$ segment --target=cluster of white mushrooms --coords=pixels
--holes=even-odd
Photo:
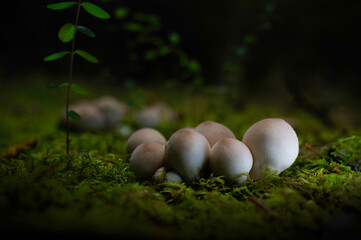
[[[123,125],[122,120],[129,114],[130,114],[135,124],[140,127],[146,127],[153,128],[164,122],[172,122],[176,120],[177,116],[176,112],[166,103],[160,101],[149,104],[140,109],[132,109],[127,103],[116,98],[110,95],[103,95],[92,101],[84,100],[80,100],[71,104],[68,109],[75,111],[81,116],[81,120],[74,120],[70,119],[70,128],[75,131],[82,132],[103,132],[116,130],[120,130],[123,135],[128,135],[130,132],[129,126]],[[66,127],[66,118],[65,109],[62,109],[59,123],[61,127]]]
[[[298,155],[299,145],[297,136],[293,128],[285,120],[277,118],[267,118],[257,122],[248,129],[244,135],[242,141],[237,140],[233,132],[225,125],[212,121],[201,122],[196,128],[187,127],[177,130],[168,140],[158,131],[152,128],[142,128],[132,133],[128,139],[126,150],[130,155],[130,168],[139,180],[152,180],[156,182],[191,182],[199,179],[205,171],[209,170],[216,176],[224,175],[226,180],[240,185],[247,179],[247,175],[257,178],[263,175],[266,169],[280,173],[292,165]]]

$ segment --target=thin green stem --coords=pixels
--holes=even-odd
[[[75,28],[75,29],[72,41],[72,47],[70,60],[69,75],[68,85],[67,89],[66,108],[66,153],[69,159],[68,162],[68,166],[69,168],[70,160],[69,154],[70,136],[70,130],[69,115],[67,114],[69,110],[70,98],[73,70],[74,57],[75,45],[75,40],[77,29]],[[77,11],[75,21],[75,27],[78,25],[79,16],[81,5],[81,0],[79,0],[78,3],[77,7]]]

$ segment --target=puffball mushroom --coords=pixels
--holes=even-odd
[[[133,152],[130,159],[130,170],[134,172],[135,176],[140,180],[150,180],[158,168],[159,169],[164,163],[164,152],[165,146],[157,143],[151,142],[146,142],[139,145]]]
[[[201,134],[195,131],[187,129],[181,129],[172,134],[166,145],[165,152],[165,161],[177,172],[187,181],[191,181],[199,179],[201,174],[205,168],[209,159],[210,153],[210,146],[206,138]]]
[[[84,131],[96,132],[103,131],[105,127],[105,123],[106,121],[105,117],[100,110],[91,103],[87,101],[79,101],[69,105],[69,110],[73,110],[81,116],[81,120],[74,120],[70,118],[69,119],[70,130],[77,131],[83,132]],[[60,127],[66,127],[66,116],[65,109],[63,109],[61,114],[60,123]]]
[[[280,173],[292,165],[299,153],[299,142],[296,133],[289,123],[282,119],[276,118],[268,118],[259,121],[252,125],[244,134],[242,142],[248,146],[253,156],[254,162],[250,174],[251,177],[258,177],[262,176],[264,170],[267,169]]]
[[[167,172],[165,167],[161,167],[155,172],[153,176],[153,180],[158,183],[168,182],[173,183],[181,183],[182,181],[182,179],[180,175],[176,172],[172,170]]]
[[[209,143],[211,147],[219,140],[223,138],[236,138],[232,131],[229,128],[222,124],[212,121],[208,120],[199,124],[194,130],[198,132],[205,136]]]
[[[106,125],[108,129],[112,129],[116,128],[127,112],[128,111],[128,107],[125,103],[118,100],[114,97],[109,95],[105,95],[98,98],[93,102],[95,106],[99,108],[102,113],[103,113],[106,119]]]
[[[137,146],[143,143],[148,142],[153,142],[158,143],[162,145],[166,145],[166,140],[165,138],[158,130],[150,128],[141,128],[136,131],[130,135],[127,141],[126,150],[127,153],[132,153]]]
[[[223,138],[214,145],[211,150],[209,166],[211,171],[217,176],[224,175],[227,180],[241,185],[247,178],[246,174],[251,170],[253,163],[253,158],[251,153],[247,146],[239,140],[231,138]]]
[[[136,112],[135,117],[135,123],[142,127],[155,127],[164,121],[167,122],[172,122],[176,120],[176,114],[175,112],[167,103],[163,102],[156,102]]]

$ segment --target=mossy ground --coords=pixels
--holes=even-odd
[[[63,90],[46,90],[44,76],[34,76],[33,80],[24,86],[5,85],[1,96],[0,143],[1,153],[13,145],[35,137],[38,141],[36,147],[26,149],[13,158],[0,160],[0,229],[16,233],[34,233],[64,236],[109,237],[134,237],[150,239],[240,239],[245,237],[249,239],[334,238],[340,235],[353,235],[361,225],[361,176],[358,163],[361,157],[361,140],[358,129],[325,126],[322,122],[303,111],[290,108],[276,108],[254,102],[244,104],[242,108],[232,105],[227,97],[213,89],[176,91],[168,89],[153,90],[153,95],[141,88],[129,85],[119,92],[107,89],[85,97],[90,99],[104,93],[111,94],[128,102],[133,108],[137,108],[154,96],[159,100],[167,100],[180,114],[181,118],[175,123],[165,123],[157,127],[167,138],[177,129],[184,126],[194,126],[207,119],[221,122],[233,130],[237,138],[241,139],[246,129],[257,120],[268,117],[282,117],[290,121],[294,126],[300,140],[300,153],[295,163],[280,175],[270,174],[260,179],[248,179],[242,187],[226,182],[223,177],[206,176],[192,185],[179,184],[171,187],[146,181],[139,183],[129,169],[129,157],[125,152],[126,138],[116,131],[108,133],[72,133],[71,150],[74,154],[69,165],[65,153],[65,133],[57,128],[59,112],[65,102]],[[123,121],[135,129],[130,116]],[[75,95],[74,99],[83,97]]]

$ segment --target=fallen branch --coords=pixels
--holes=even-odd
[[[271,209],[261,201],[255,197],[253,196],[249,196],[248,198],[255,206],[259,208],[264,212],[269,215],[276,221],[281,225],[286,228],[289,229],[291,228],[290,225],[286,224],[286,222],[282,220],[282,219],[275,215]]]
[[[322,154],[321,154],[312,147],[307,143],[305,143],[306,147],[309,149],[315,154],[320,157],[323,157]]]
[[[0,157],[1,158],[5,158],[7,159],[16,157],[19,154],[24,151],[27,147],[31,148],[35,148],[38,140],[34,138],[24,142],[20,143],[16,145],[12,146],[5,151]]]
[[[113,161],[100,156],[90,154],[86,153],[75,153],[77,154],[73,154],[73,156],[89,156],[91,157],[102,161],[111,163],[115,165],[119,165]]]

